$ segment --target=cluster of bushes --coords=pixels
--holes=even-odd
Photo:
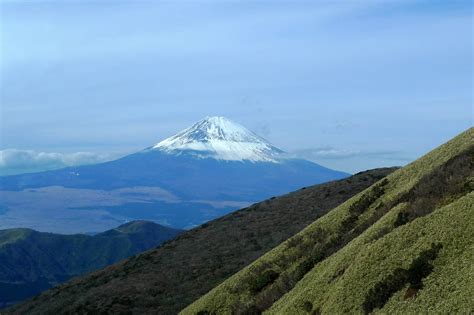
[[[390,275],[370,289],[363,304],[364,311],[368,314],[377,308],[382,308],[387,302],[393,294],[400,290],[408,284],[409,284],[408,290],[410,294],[404,296],[412,296],[423,287],[423,279],[427,277],[433,270],[432,262],[435,260],[442,246],[441,244],[436,244],[432,243],[430,249],[421,252],[417,258],[413,260],[408,269],[396,268]]]
[[[297,282],[317,264],[344,246],[352,239],[366,229],[358,229],[352,233],[348,232],[355,227],[358,217],[373,205],[385,192],[385,188],[388,183],[386,178],[375,185],[370,192],[365,194],[349,208],[349,217],[342,223],[339,231],[332,236],[326,231],[319,228],[307,233],[304,238],[298,235],[290,239],[287,243],[288,249],[293,249],[292,254],[284,257],[277,262],[279,269],[286,270],[280,274],[270,267],[272,266],[263,265],[251,272],[248,280],[249,286],[249,290],[256,295],[255,302],[238,307],[239,311],[248,312],[255,310],[261,312],[265,310],[295,286]],[[287,266],[297,262],[294,268],[287,269]]]
[[[264,288],[271,284],[279,277],[279,273],[275,271],[272,269],[268,269],[257,275],[254,279],[250,284],[250,289],[253,293],[257,293],[261,291]]]
[[[352,204],[349,208],[349,212],[352,214],[361,214],[367,210],[373,203],[385,193],[385,188],[389,182],[386,178],[381,181],[375,184],[370,192],[366,193],[358,200]]]
[[[419,217],[426,216],[438,208],[472,191],[474,187],[470,184],[474,173],[474,147],[470,147],[466,152],[451,159],[419,180],[417,184],[406,193],[395,200],[383,206],[375,212],[373,221],[400,203],[406,203],[405,207],[399,212],[393,224],[393,229],[402,226]],[[409,284],[408,288],[405,293],[405,298],[412,298],[423,286],[422,280],[431,273],[433,269],[432,262],[441,248],[441,244],[432,244],[431,249],[422,252],[419,257],[414,260],[407,270],[399,268],[369,291],[363,305],[365,313],[369,313],[375,309],[383,307],[393,294]],[[385,229],[378,234],[376,239],[380,238],[392,231],[392,229]]]
[[[360,199],[353,203],[349,208],[349,216],[343,221],[341,225],[342,232],[347,232],[354,228],[359,217],[362,214],[370,208],[385,192],[385,188],[389,181],[385,178],[373,186],[372,190],[362,195]]]
[[[389,233],[395,228],[402,226],[410,222],[419,217],[425,216],[431,213],[438,208],[449,203],[467,193],[473,191],[474,187],[472,183],[474,176],[474,147],[471,147],[465,152],[449,160],[445,163],[420,179],[410,190],[399,197],[385,204],[381,203],[375,208],[375,212],[369,220],[357,228],[360,229],[366,225],[370,225],[375,222],[382,216],[396,206],[402,203],[407,203],[397,215],[392,227],[381,230],[372,241],[379,239]]]
[[[319,315],[321,314],[321,310],[319,308],[313,309],[313,304],[311,302],[307,301],[303,303],[303,309],[307,312],[312,315]]]
[[[407,202],[408,206],[398,214],[394,223],[394,227],[400,226],[412,221],[416,218],[424,216],[430,213],[439,207],[448,203],[474,190],[470,183],[474,174],[474,163],[473,159],[474,151],[474,147],[472,147],[462,154],[453,158],[443,165],[422,178],[410,191],[401,198],[400,202]]]

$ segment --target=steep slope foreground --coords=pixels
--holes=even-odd
[[[70,281],[10,310],[12,313],[25,314],[66,312],[75,313],[118,313],[125,312],[163,314],[176,314],[187,305],[204,294],[231,275],[247,265],[333,208],[392,172],[394,168],[374,170],[360,173],[346,179],[304,188],[281,197],[273,198],[215,220],[189,231],[153,250],[82,278]]]
[[[361,193],[342,204],[222,283],[184,310],[182,314],[253,314],[264,312],[280,314],[395,313],[450,313],[469,314],[474,312],[474,130],[472,128],[418,160],[388,176]]]
[[[182,231],[161,226],[152,222],[140,221],[135,221],[123,225],[115,229],[92,236],[79,234],[73,235],[64,235],[48,233],[43,233],[28,229],[18,229],[0,230],[0,308],[7,306],[35,295],[57,284],[65,281],[72,277],[96,270],[141,252],[157,246],[181,233]]]
[[[110,162],[37,173],[0,177],[0,229],[22,227],[57,233],[81,233],[106,230],[128,220],[148,220],[181,229],[187,229],[258,201],[307,186],[347,177],[349,174],[332,170],[306,160],[288,158],[282,151],[242,126],[222,117],[208,117],[172,137],[141,151]]]

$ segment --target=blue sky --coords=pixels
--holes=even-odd
[[[46,152],[62,163],[90,162],[139,150],[162,140],[205,116],[221,115],[241,123],[285,150],[327,166],[351,172],[382,166],[404,165],[473,125],[473,49],[472,6],[470,1],[144,1],[42,1],[0,0],[1,8],[1,150],[8,150],[0,158],[0,173],[12,168],[22,168],[23,160],[29,167],[43,167],[48,155],[38,158],[39,152]],[[98,155],[96,159],[79,152],[90,152]]]

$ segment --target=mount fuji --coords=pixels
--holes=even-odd
[[[151,148],[153,150],[159,150],[171,154],[187,154],[202,158],[212,158],[217,160],[230,161],[273,162],[278,163],[278,158],[284,152],[275,147],[262,138],[240,125],[223,117],[209,117],[198,122],[192,126],[180,132],[174,136],[164,140]]]
[[[178,228],[189,228],[260,200],[311,185],[342,178],[349,174],[329,169],[307,160],[288,158],[285,152],[244,127],[224,117],[207,117],[175,135],[141,151],[110,162],[36,173],[0,177],[0,228],[26,227],[49,232],[70,233],[102,231],[130,220],[144,219]]]

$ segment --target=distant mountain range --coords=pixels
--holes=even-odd
[[[287,158],[284,152],[242,126],[222,117],[210,117],[200,121],[172,137],[139,152],[111,162],[37,173],[0,177],[0,228],[27,227],[43,231],[67,233],[102,231],[128,220],[143,219],[178,228],[189,228],[254,202],[306,186],[346,177],[346,173],[335,171],[306,160]]]
[[[0,230],[0,308],[7,306],[37,294],[72,277],[96,270],[157,246],[163,242],[175,237],[183,231],[161,226],[152,222],[142,221],[134,221],[113,229],[93,236],[80,234],[72,235],[64,235],[38,232],[30,229],[16,229]]]
[[[187,303],[192,303],[181,310],[181,314],[285,314],[395,313],[412,314],[424,313],[469,314],[474,311],[473,288],[474,226],[474,127],[422,157],[385,177],[375,177],[374,183],[361,192],[364,175],[297,191],[281,198],[274,198],[228,215],[189,231],[153,250],[52,289],[7,311],[14,314],[35,313],[151,313],[174,314]],[[340,205],[325,202],[336,196]]]

